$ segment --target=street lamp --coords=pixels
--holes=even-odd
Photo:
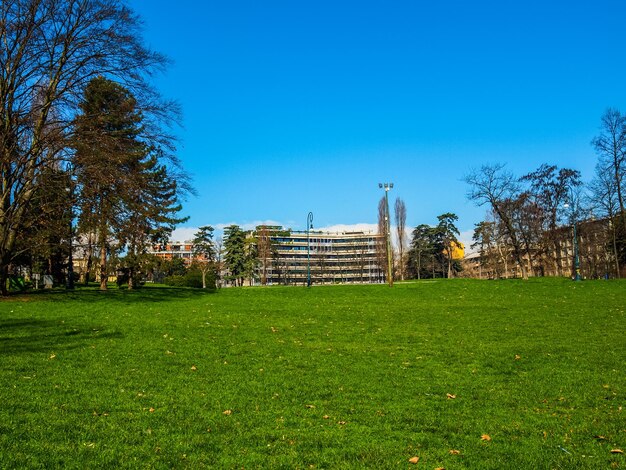
[[[68,245],[69,245],[67,274],[66,285],[66,289],[70,290],[74,290],[73,267],[73,201],[74,197],[73,176],[73,167],[72,162],[68,163],[66,168],[69,178],[69,183],[67,188],[69,203],[69,236]]]
[[[379,188],[385,190],[385,229],[386,233],[387,255],[388,266],[387,273],[388,282],[390,287],[393,286],[392,252],[391,249],[390,226],[389,206],[388,201],[388,191],[393,188],[393,183],[379,183]]]
[[[571,216],[571,221],[573,228],[573,237],[574,259],[574,281],[581,281],[582,278],[580,272],[579,248],[578,244],[577,235],[577,213],[575,205],[573,192],[570,188],[570,200],[572,204]],[[565,203],[563,207],[568,208],[569,204]]]
[[[311,287],[310,262],[310,231],[313,227],[313,213],[309,211],[307,218],[307,287]]]

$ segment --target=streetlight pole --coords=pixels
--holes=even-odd
[[[309,211],[307,218],[307,287],[311,287],[310,261],[310,231],[313,227],[313,213]]]
[[[393,188],[393,183],[379,183],[379,188],[383,189],[384,187],[385,193],[385,228],[386,234],[387,256],[388,267],[387,268],[387,275],[389,286],[392,287],[393,285],[393,278],[392,255],[391,245],[390,228],[390,219],[388,197],[388,191]]]
[[[73,203],[74,196],[73,177],[73,167],[72,163],[68,163],[67,168],[69,179],[68,193],[69,205],[69,238],[68,245],[69,245],[67,274],[66,287],[67,290],[74,290],[73,267]]]

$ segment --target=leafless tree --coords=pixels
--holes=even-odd
[[[399,272],[401,280],[404,280],[405,272],[405,263],[404,256],[406,236],[405,232],[406,224],[406,207],[404,202],[401,198],[396,198],[395,205],[395,218],[398,242],[399,262],[400,263]]]
[[[562,220],[566,205],[575,189],[581,186],[580,172],[576,170],[565,168],[560,169],[554,165],[543,164],[536,170],[522,177],[521,181],[529,183],[527,203],[526,202],[527,215],[533,216],[531,225],[536,231],[536,240],[534,250],[542,271],[544,271],[544,260],[555,270],[557,275],[561,275],[560,265],[557,261],[558,254],[561,250],[561,238],[558,233],[559,222]]]
[[[609,222],[609,233],[613,261],[615,269],[615,273],[618,278],[620,277],[620,265],[618,248],[617,218],[619,211],[619,206],[615,181],[611,174],[605,171],[603,165],[599,164],[596,167],[596,175],[589,185],[590,195],[590,203],[600,215],[607,218]]]
[[[626,175],[626,116],[621,114],[617,109],[609,108],[601,118],[600,135],[593,139],[592,144],[598,156],[598,165],[600,170],[610,175],[612,180],[611,185],[613,189],[617,204],[617,214],[614,218],[616,259],[620,263],[626,263],[626,224],[625,193],[624,183]]]
[[[470,186],[467,197],[478,205],[489,204],[494,213],[497,217],[506,236],[509,241],[516,262],[521,272],[523,279],[528,279],[528,272],[524,262],[524,241],[520,236],[516,227],[515,212],[520,195],[520,186],[518,180],[510,173],[504,170],[504,165],[500,164],[482,166],[479,170],[472,170],[464,179]]]
[[[625,209],[624,195],[623,193],[624,189],[623,185],[626,172],[626,116],[623,116],[617,109],[609,108],[601,118],[601,131],[600,135],[593,139],[592,144],[596,151],[600,160],[599,163],[605,170],[611,174],[616,193],[620,213],[624,213]]]
[[[222,261],[224,248],[223,237],[217,237],[215,241],[215,253],[216,275],[216,287],[221,288],[221,281],[223,265]]]
[[[256,228],[256,232],[257,254],[261,270],[261,284],[266,286],[268,277],[268,271],[271,266],[271,262],[273,258],[273,246],[271,236],[271,229],[267,226],[263,225]]]
[[[388,261],[387,254],[387,238],[386,205],[385,197],[382,197],[378,204],[378,234],[381,235],[377,240],[376,249],[376,257],[381,274],[383,273],[387,273],[387,265]],[[382,274],[384,275],[386,278],[386,274]]]

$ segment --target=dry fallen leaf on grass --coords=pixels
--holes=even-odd
[[[149,412],[154,413],[155,412],[155,408],[151,407],[149,410]]]
[[[309,404],[305,405],[305,407],[309,409],[314,409],[315,407],[315,405]]]
[[[624,454],[624,451],[620,449],[616,448],[617,449],[612,449],[610,452],[614,454]]]
[[[228,416],[232,414],[232,410],[228,409],[224,411],[223,410],[223,414]]]
[[[419,461],[419,457],[417,456],[415,456],[413,457],[408,460],[409,462],[409,463],[413,464],[417,464]]]
[[[445,470],[445,467],[436,467],[435,470]]]
[[[481,440],[486,441],[491,441],[491,437],[487,434],[483,434],[482,436],[481,434]]]
[[[449,453],[452,455],[459,455],[461,452],[460,451],[455,449],[451,449],[450,451],[449,449]]]
[[[56,354],[51,354],[49,357],[50,361],[51,360],[56,358]]]
[[[456,399],[456,395],[448,393],[446,395],[448,399]]]
[[[328,419],[331,417],[329,415],[325,415],[324,414],[323,419]]]
[[[606,438],[605,436],[599,435],[595,435],[594,438],[600,440],[605,440]]]
[[[345,421],[339,421],[338,424],[340,425],[344,425],[348,423]]]
[[[194,365],[192,365],[191,370],[193,371],[197,371],[197,367]]]
[[[516,354],[515,356],[515,360],[520,360],[521,358],[521,356]]]

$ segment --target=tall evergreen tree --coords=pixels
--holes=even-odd
[[[176,225],[187,220],[189,218],[177,216],[182,207],[179,201],[179,191],[177,182],[168,172],[167,167],[159,162],[157,157],[158,153],[153,150],[147,157],[137,163],[132,186],[128,188],[128,197],[125,203],[128,221],[121,233],[125,241],[127,253],[125,259],[128,272],[128,288],[132,289],[135,284],[135,277],[146,255],[147,248],[151,245],[166,243]]]
[[[82,90],[94,75],[102,71],[128,85],[146,103],[150,103],[150,116],[155,118],[154,124],[162,130],[159,139],[168,140],[167,132],[158,123],[168,124],[168,120],[176,113],[176,106],[162,102],[147,80],[153,72],[158,71],[166,62],[164,57],[147,49],[143,44],[140,32],[140,21],[122,0],[75,1],[63,0],[2,0],[0,10],[0,106],[2,113],[0,124],[0,289],[6,295],[6,279],[9,266],[19,254],[16,244],[32,222],[30,209],[42,171],[62,158],[66,138],[71,129],[71,124],[77,112]]]
[[[434,250],[433,243],[433,228],[425,224],[419,224],[413,231],[408,264],[409,272],[412,273],[414,278],[421,279],[425,270],[425,263],[432,254]]]
[[[451,278],[452,276],[453,254],[459,243],[457,238],[460,233],[455,224],[459,217],[452,213],[445,213],[437,217],[439,223],[435,229],[441,244],[441,252],[444,256],[447,267],[447,278]]]
[[[83,233],[94,234],[100,261],[100,289],[106,290],[108,274],[107,259],[109,255],[117,253],[126,247],[127,253],[125,261],[129,274],[129,288],[133,288],[135,275],[147,245],[166,240],[176,224],[185,220],[176,215],[182,207],[178,202],[179,190],[176,180],[170,175],[167,168],[160,160],[161,151],[146,144],[143,123],[143,114],[138,110],[136,99],[125,87],[103,77],[96,77],[86,87],[83,100],[80,105],[81,113],[76,119],[73,143],[75,151],[74,162],[80,196],[80,228]]]
[[[80,224],[82,231],[95,233],[100,260],[100,289],[106,290],[108,277],[107,258],[112,251],[120,248],[120,236],[125,224],[124,194],[128,192],[133,183],[132,178],[136,175],[135,168],[145,155],[145,147],[138,139],[141,132],[141,115],[136,108],[136,101],[124,87],[103,77],[96,77],[86,87],[83,100],[80,104],[81,113],[75,120],[76,134],[74,140],[75,156],[74,160],[80,194],[81,215]]]
[[[216,249],[213,237],[214,228],[211,226],[202,226],[195,234],[193,240],[193,249],[194,261],[199,267],[202,274],[203,289],[207,287],[206,280],[206,274],[212,270],[216,271]]]
[[[229,272],[228,278],[233,281],[235,285],[242,286],[247,271],[246,240],[246,233],[237,225],[230,225],[224,229],[224,250],[225,248],[224,262],[225,266]]]

